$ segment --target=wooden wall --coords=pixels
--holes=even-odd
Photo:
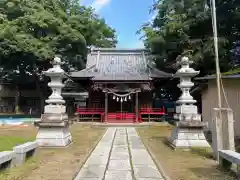
[[[103,92],[99,91],[90,91],[89,94],[88,107],[95,108],[104,108],[105,106],[105,95]],[[143,108],[152,107],[153,100],[152,97],[152,92],[140,92],[139,94],[138,92],[139,104],[139,108]],[[115,109],[120,109],[120,103],[115,100],[112,99],[112,95],[108,95],[108,108],[111,112],[112,111]],[[123,103],[123,111],[124,109],[126,110],[132,108],[133,108],[134,110],[136,101],[135,99],[135,95],[133,95],[131,100],[128,101]]]
[[[105,94],[101,91],[89,91],[88,105],[86,105],[90,108],[104,108],[105,106]]]
[[[222,90],[222,107],[224,108],[228,108],[228,104],[233,111],[234,117],[235,134],[236,136],[240,136],[240,130],[239,132],[240,126],[240,79],[223,79],[224,93],[225,91],[227,101],[226,101]],[[216,108],[218,104],[217,89],[216,84],[216,80],[209,80],[208,84],[208,88],[202,92],[202,120],[208,122],[209,126],[208,129],[211,130],[212,121],[213,115],[213,108]]]
[[[143,92],[139,93],[139,108],[151,108],[153,103],[152,94],[152,92],[146,91],[147,92]]]

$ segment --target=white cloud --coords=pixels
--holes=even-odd
[[[104,6],[108,5],[111,1],[112,0],[95,0],[92,4],[91,6],[97,11],[100,11]]]

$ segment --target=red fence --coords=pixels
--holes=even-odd
[[[166,115],[166,111],[164,107],[160,108],[140,108],[139,111],[139,117],[140,123],[142,120],[142,115],[146,115],[150,116],[147,118],[149,119],[151,115]],[[81,107],[76,109],[76,113],[77,113],[80,115],[100,115],[101,117],[101,121],[103,121],[103,118],[105,114],[104,112],[104,108],[89,108]],[[134,113],[127,113],[123,112],[121,113],[108,113],[107,115],[107,119],[111,120],[112,119],[123,119],[121,120],[128,119],[136,119],[136,114]]]
[[[140,114],[145,114],[160,115],[165,115],[166,113],[165,107],[161,107],[163,108],[140,108],[139,111]]]
[[[76,111],[77,113],[84,114],[99,114],[104,113],[104,108],[77,108]]]

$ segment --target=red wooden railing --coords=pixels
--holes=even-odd
[[[88,108],[80,107],[76,109],[76,113],[80,115],[100,115],[100,119],[102,123],[103,120],[104,114],[104,109],[102,108]]]
[[[104,113],[104,108],[77,108],[76,111],[77,113],[84,114],[99,114]]]
[[[90,108],[80,107],[76,109],[76,113],[80,114],[81,115],[100,115],[101,117],[101,121],[103,121],[103,118],[105,114],[104,112],[104,108]],[[139,120],[141,123],[142,119],[142,115],[166,115],[166,112],[165,107],[161,107],[163,108],[140,108],[139,111]],[[117,120],[128,120],[132,119],[136,120],[136,113],[131,113],[124,112],[120,113],[108,113],[107,115],[107,119],[110,120],[116,119]]]
[[[159,115],[164,116],[165,118],[166,112],[165,107],[160,108],[156,108],[149,107],[145,108],[139,108],[139,121],[141,122],[143,121],[143,117],[142,116],[144,115],[148,115],[149,122],[151,118],[151,114],[152,116]]]
[[[122,112],[124,113],[108,113],[107,116],[108,122],[120,123],[124,123],[128,122],[131,123],[135,122],[136,118],[136,114],[134,113],[128,113]]]
[[[161,107],[163,108],[140,108],[139,111],[140,114],[144,114],[159,115],[165,115],[166,113],[165,107]]]
[[[131,119],[137,116],[136,115],[135,113],[110,113],[109,112],[108,117],[119,119]]]

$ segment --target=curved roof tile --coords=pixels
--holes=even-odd
[[[123,49],[101,48],[92,49],[90,54],[88,55],[87,60],[86,69],[76,72],[72,72],[70,76],[73,77],[86,77],[93,78],[93,80],[104,80],[108,81],[121,80],[127,80],[131,81],[138,80],[151,80],[152,78],[163,77],[163,78],[172,77],[172,74],[167,73],[160,71],[153,67],[149,67],[145,55],[146,51],[143,49]]]

